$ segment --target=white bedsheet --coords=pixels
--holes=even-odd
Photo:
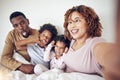
[[[95,75],[86,74],[74,72],[70,73],[64,73],[60,70],[56,69],[53,69],[48,71],[41,73],[43,74],[38,75],[32,74],[25,74],[19,71],[9,71],[11,72],[8,71],[7,73],[3,73],[3,69],[1,72],[0,70],[0,80],[105,80],[105,79],[99,76]],[[28,63],[30,63],[24,60],[26,59],[23,59],[20,55],[16,54],[15,56],[14,54],[14,58],[15,58],[20,61],[23,62]]]
[[[101,77],[96,75],[92,75],[80,73],[73,72],[71,73],[64,73],[57,69],[52,69],[54,70],[50,70],[45,72],[38,76],[34,74],[29,75],[31,74],[25,74],[19,71],[13,71],[9,73],[11,76],[12,74],[12,76],[11,80],[103,80],[105,79]]]

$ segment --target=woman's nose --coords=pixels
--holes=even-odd
[[[73,22],[70,24],[71,28],[75,27],[75,22]]]

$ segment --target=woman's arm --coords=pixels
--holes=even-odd
[[[95,57],[99,63],[103,68],[103,73],[105,74],[106,80],[108,76],[110,78],[111,77],[111,80],[112,80],[112,78],[115,79],[119,76],[120,76],[120,57],[119,48],[116,44],[108,43],[101,43],[97,44],[94,48],[94,53]]]
[[[110,61],[110,64],[113,59],[112,57],[114,56],[115,58],[115,55],[118,55],[117,50],[117,46],[115,44],[111,43],[107,43],[103,42],[104,43],[99,43],[95,45],[94,49],[94,53],[95,57],[100,64],[104,66],[106,66],[106,63],[107,65]]]

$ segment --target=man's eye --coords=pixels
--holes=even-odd
[[[23,21],[21,21],[20,24],[22,25],[26,22]]]
[[[17,27],[19,25],[16,24],[14,25],[13,26],[13,27]]]

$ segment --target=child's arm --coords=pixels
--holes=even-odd
[[[27,45],[30,44],[38,43],[39,42],[39,38],[37,36],[36,38],[34,37],[30,38],[27,38],[23,40],[20,40],[15,42],[15,46],[17,47],[17,50],[26,50],[27,49]]]
[[[67,54],[68,50],[68,47],[66,47],[64,53],[63,54],[59,60],[58,64],[58,68],[64,71],[66,67],[66,66],[62,58],[63,55]]]
[[[49,60],[50,62],[50,56],[51,50],[54,45],[55,42],[53,41],[46,47],[44,55],[44,61],[48,62]]]
[[[58,67],[59,69],[64,71],[66,66],[62,59],[62,56],[60,60],[58,63]]]

